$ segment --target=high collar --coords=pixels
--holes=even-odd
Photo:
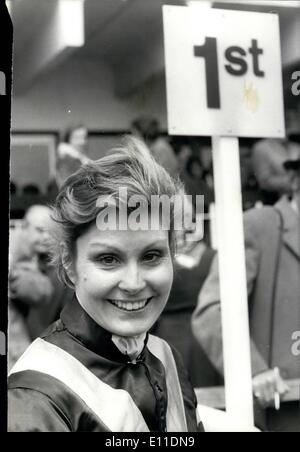
[[[130,362],[128,356],[121,353],[112,340],[112,333],[108,331],[96,323],[86,312],[79,303],[75,295],[66,305],[61,312],[61,320],[68,331],[78,340],[85,345],[88,349],[109,360],[124,363]],[[148,339],[148,333],[146,336],[144,349],[143,349],[139,358],[139,361],[144,359],[145,350]]]

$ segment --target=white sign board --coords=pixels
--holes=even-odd
[[[203,10],[189,7],[173,6],[163,6],[167,92],[168,118],[169,133],[173,135],[192,135],[252,137],[281,137],[285,135],[279,23],[278,16],[274,14],[213,9]]]

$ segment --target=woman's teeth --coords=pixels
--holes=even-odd
[[[120,309],[122,309],[128,311],[134,311],[139,310],[145,307],[149,299],[143,299],[145,300],[141,300],[133,302],[126,301],[126,302],[119,300],[109,300],[112,304],[116,306]]]

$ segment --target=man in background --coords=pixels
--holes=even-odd
[[[290,179],[283,166],[284,161],[297,158],[300,151],[300,122],[299,113],[293,110],[288,110],[286,114],[286,121],[287,125],[286,132],[286,138],[280,139],[267,139],[259,140],[254,146],[252,152],[252,161],[254,173],[257,180],[260,191],[260,198],[264,205],[274,205],[282,195],[286,194],[291,195],[291,190]]]
[[[173,177],[178,176],[179,168],[177,160],[173,150],[167,138],[159,135],[159,122],[155,118],[147,117],[140,117],[132,122],[131,127],[132,134],[138,137],[144,141],[149,148],[152,155],[159,164],[164,167],[169,174]]]
[[[57,149],[56,172],[56,183],[58,188],[60,188],[67,178],[79,169],[80,166],[91,161],[87,155],[88,147],[88,130],[86,126],[82,124],[76,124],[66,130],[63,137],[63,141],[59,144]]]
[[[23,228],[10,237],[9,278],[9,367],[11,367],[34,339],[57,318],[64,302],[72,295],[72,291],[64,287],[57,277],[54,269],[49,261],[49,250],[51,238],[51,228],[53,227],[50,208],[42,205],[34,205],[25,213]]]
[[[264,410],[260,413],[263,417],[262,425],[267,429],[273,431],[300,431],[299,400],[282,403],[280,410],[275,410],[274,401],[290,390],[286,382],[289,379],[300,379],[300,363],[299,356],[295,356],[292,351],[294,333],[299,330],[300,318],[300,157],[286,161],[283,166],[291,188],[291,197],[283,195],[274,207],[268,206],[258,209],[251,209],[244,214],[244,224],[246,261],[250,324],[253,389],[256,400]],[[222,334],[218,269],[217,259],[215,258],[209,275],[198,298],[198,303],[193,315],[192,323],[193,333],[217,370],[223,375]]]

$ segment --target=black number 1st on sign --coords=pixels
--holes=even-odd
[[[206,86],[207,88],[207,107],[213,109],[221,109],[220,100],[219,71],[218,67],[217,44],[217,39],[213,37],[206,37],[205,42],[202,46],[194,46],[194,57],[201,57],[205,59]]]
[[[219,73],[217,46],[217,38],[213,37],[206,37],[203,45],[199,46],[194,46],[194,56],[204,58],[205,62],[206,87],[207,93],[207,107],[211,109],[221,109]],[[246,74],[248,70],[248,65],[245,59],[247,52],[242,47],[236,46],[231,46],[226,49],[225,53],[225,57],[228,62],[224,67],[229,74],[235,76],[241,76]],[[264,77],[265,73],[260,68],[259,56],[263,54],[263,49],[259,48],[258,43],[256,39],[252,39],[251,46],[248,50],[253,60],[253,72],[256,77]]]

